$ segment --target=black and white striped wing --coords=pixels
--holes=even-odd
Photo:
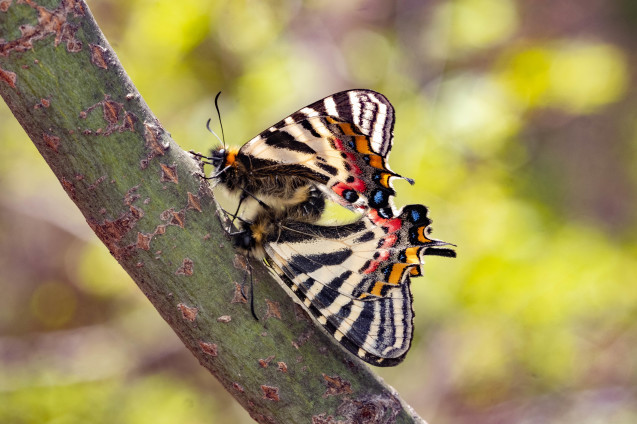
[[[410,290],[410,277],[420,275],[425,255],[455,256],[455,252],[443,247],[447,243],[427,237],[430,221],[427,217],[427,209],[419,204],[404,207],[397,218],[373,222],[368,215],[351,224],[331,227],[295,222],[282,223],[279,233],[265,244],[265,250],[270,259],[272,269],[292,290],[320,323],[347,349],[365,361],[377,366],[392,366],[401,362],[409,349],[412,337],[413,319],[412,300]]]
[[[364,212],[369,208],[377,210],[380,216],[387,218],[393,216],[393,205],[390,198],[395,194],[391,182],[392,178],[403,178],[389,169],[387,158],[393,142],[394,108],[383,95],[369,90],[351,90],[334,94],[301,109],[263,132],[244,145],[239,152],[255,172],[266,172],[270,169],[306,177],[317,183],[326,194],[338,203],[355,211]]]

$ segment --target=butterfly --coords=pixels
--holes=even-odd
[[[312,223],[317,221],[323,213],[326,198],[356,212],[364,213],[372,208],[380,218],[391,218],[395,213],[391,198],[395,193],[392,184],[393,179],[402,178],[413,184],[413,180],[394,173],[387,164],[387,158],[393,142],[394,108],[382,94],[369,90],[350,90],[334,94],[303,108],[264,131],[239,148],[228,148],[221,146],[213,150],[209,157],[197,155],[214,168],[211,179],[232,194],[240,196],[237,212],[245,200],[251,198],[258,203],[256,211],[235,237],[235,244],[246,251],[261,252],[262,242],[275,227],[274,223],[286,219]]]
[[[294,221],[280,223],[278,231],[270,236],[264,246],[273,273],[294,292],[321,325],[348,350],[370,364],[378,366],[394,366],[402,361],[410,348],[413,331],[413,315],[410,278],[421,275],[425,255],[455,257],[455,251],[446,247],[448,243],[429,237],[431,220],[427,216],[427,208],[422,205],[410,205],[404,207],[395,218],[375,220],[366,215],[354,223],[337,226],[324,226]]]
[[[274,275],[292,290],[315,317],[345,348],[369,363],[379,366],[395,365],[402,361],[410,346],[413,330],[413,312],[409,278],[421,275],[425,255],[455,257],[455,252],[444,242],[430,238],[430,222],[425,205],[409,205],[397,212],[391,199],[395,194],[391,181],[399,177],[414,182],[391,171],[386,161],[393,142],[394,109],[384,95],[368,90],[351,90],[334,94],[303,108],[259,134],[240,148],[217,147],[209,157],[194,154],[215,169],[210,178],[218,185],[239,197],[239,205],[233,217],[237,217],[242,203],[250,198],[256,205],[256,212],[247,219],[240,218],[240,230],[232,234],[236,246],[254,256],[265,257]],[[360,214],[360,219],[350,224],[326,226],[316,224],[323,213],[328,199]]]

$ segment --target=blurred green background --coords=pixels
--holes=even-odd
[[[368,88],[383,92],[396,108],[395,144],[390,159],[392,169],[417,180],[415,187],[397,181],[398,204],[423,203],[430,207],[436,237],[458,244],[458,259],[430,258],[425,277],[413,280],[416,316],[414,345],[403,365],[378,371],[429,423],[637,423],[637,253],[635,200],[637,195],[637,125],[634,65],[637,58],[637,5],[630,0],[469,0],[447,1],[224,0],[212,1],[93,0],[88,4],[138,89],[181,147],[205,152],[217,142],[205,129],[205,120],[214,115],[213,98],[219,90],[227,142],[238,145],[299,108],[341,89]],[[253,422],[188,352],[90,230],[3,102],[0,106],[0,270],[0,423],[166,423]]]

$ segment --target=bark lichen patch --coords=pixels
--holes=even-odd
[[[169,144],[163,142],[162,136],[164,135],[165,131],[160,125],[147,122],[144,122],[144,134],[145,144],[149,152],[146,158],[142,159],[141,165],[143,170],[148,166],[150,161],[157,156],[163,156],[165,151],[169,148]]]
[[[217,322],[223,323],[227,323],[231,321],[231,316],[229,315],[223,315],[217,318]]]
[[[193,275],[194,269],[194,263],[191,259],[187,258],[184,258],[184,259],[181,266],[179,267],[175,273],[177,275],[182,275],[189,276]]]
[[[77,52],[82,50],[82,43],[74,37],[80,25],[70,22],[69,17],[71,14],[76,17],[84,16],[85,12],[81,2],[76,0],[71,0],[61,1],[58,7],[54,10],[50,10],[37,4],[32,0],[23,0],[18,3],[26,4],[37,11],[38,16],[36,25],[23,25],[20,27],[21,35],[18,39],[6,41],[0,43],[0,55],[5,56],[12,52],[24,52],[32,49],[35,41],[41,40],[53,34],[55,36],[54,43],[56,47],[62,42],[66,43],[67,52]],[[1,10],[5,12],[11,7],[12,2],[8,1],[3,1],[0,5]]]
[[[197,316],[198,312],[198,308],[194,307],[190,307],[180,302],[177,306],[181,312],[183,318],[191,322],[194,322]]]

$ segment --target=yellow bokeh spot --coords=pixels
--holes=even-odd
[[[516,49],[503,57],[499,64],[498,78],[502,85],[508,92],[512,101],[523,107],[533,108],[540,107],[552,107],[576,114],[591,113],[608,104],[618,100],[624,93],[627,85],[628,75],[626,60],[621,52],[613,46],[597,43],[587,43],[580,41],[566,43],[562,42],[551,45],[535,45]]]
[[[550,100],[568,111],[575,113],[582,113],[593,112],[602,106],[616,101],[625,93],[628,77],[627,64],[623,54],[615,47],[603,44],[595,44],[575,43],[562,46],[555,51],[550,74]]]
[[[508,0],[459,0],[441,3],[437,10],[426,34],[428,49],[434,56],[452,56],[473,50],[488,48],[504,41],[512,35],[518,26],[518,20],[515,2]]]
[[[75,293],[69,285],[59,282],[52,281],[43,283],[36,288],[31,298],[30,306],[31,312],[35,318],[48,328],[58,328],[63,326],[71,320],[75,313],[77,305],[77,298]]]

